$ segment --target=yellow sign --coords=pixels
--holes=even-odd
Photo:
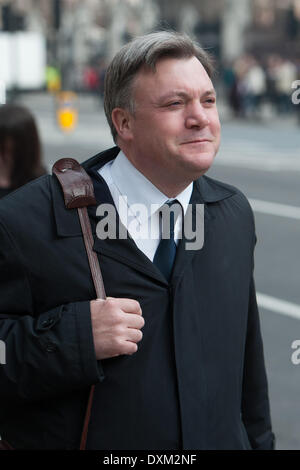
[[[73,131],[77,124],[78,118],[78,111],[76,106],[77,96],[74,92],[62,92],[57,95],[57,110],[56,112],[57,116],[57,120],[60,127],[64,132],[68,132]]]
[[[62,108],[57,111],[57,117],[60,128],[65,131],[70,131],[74,129],[77,123],[78,118],[78,114],[76,110]]]

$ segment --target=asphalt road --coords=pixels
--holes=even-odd
[[[291,357],[293,351],[291,347],[293,340],[300,340],[300,286],[299,282],[300,200],[300,129],[292,118],[280,118],[259,122],[240,122],[227,120],[225,111],[221,149],[208,175],[238,187],[246,194],[254,208],[257,236],[257,242],[255,260],[255,276],[261,315],[261,323],[269,385],[273,426],[277,441],[277,449],[300,449],[300,365],[292,364]],[[80,113],[78,126],[72,134],[64,135],[58,130],[55,120],[53,101],[48,97],[27,97],[23,100],[33,111],[37,118],[44,147],[44,157],[49,168],[56,159],[66,156],[76,158],[82,161],[113,144],[100,104],[90,99],[81,100],[79,104]]]

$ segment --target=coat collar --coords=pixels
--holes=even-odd
[[[129,237],[125,240],[101,240],[95,235],[97,222],[96,211],[96,206],[90,206],[88,210],[95,239],[94,250],[99,253],[105,254],[133,267],[155,278],[163,283],[167,283],[163,276],[153,264],[137,247],[133,240]],[[204,204],[205,208],[204,215],[204,241],[210,229],[214,216],[210,206],[234,195],[236,191],[232,188],[224,184],[205,176],[203,176],[194,182],[193,190],[190,202],[193,207],[197,204]],[[81,229],[76,208],[69,210],[65,208],[63,195],[57,178],[53,175],[50,180],[54,213],[58,237],[75,237],[82,236]],[[114,147],[106,151],[100,153],[86,161],[82,165],[85,169],[93,178],[96,200],[100,203],[113,203],[109,190],[105,182],[96,171],[108,162],[116,157],[119,151],[119,147]],[[179,277],[187,266],[187,262],[191,260],[197,251],[193,250],[184,250],[186,240],[183,238],[179,243],[173,274],[174,279]]]

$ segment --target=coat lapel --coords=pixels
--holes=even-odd
[[[153,278],[163,284],[167,284],[167,281],[159,270],[137,246],[125,228],[121,223],[117,211],[116,214],[117,239],[99,239],[96,232],[97,224],[102,218],[96,215],[97,210],[97,206],[90,206],[88,209],[92,230],[94,237],[94,244],[93,249],[97,253],[101,264],[101,255],[107,256],[127,265],[140,272]],[[63,237],[81,237],[82,233],[76,208],[69,210],[65,208],[64,200],[60,184],[55,176],[51,180],[51,188],[53,204],[53,208],[58,236]],[[115,207],[114,203],[107,185],[103,179],[98,173],[98,169],[117,156],[119,150],[118,146],[99,154],[86,162],[82,165],[93,180],[95,194],[98,204],[110,203]],[[122,239],[118,238],[118,228],[121,225],[126,233],[126,238]]]
[[[119,216],[106,183],[101,176],[97,173],[98,167],[89,172],[93,179],[96,198],[99,204],[104,203],[112,204],[115,210],[116,239],[102,239],[98,237],[96,232],[94,245],[93,249],[100,255],[103,254],[132,267],[134,269],[154,278],[163,283],[167,283],[167,281],[159,270],[137,246],[120,220]],[[97,223],[101,220],[101,217],[97,217],[96,212],[97,208],[92,206],[89,209],[90,218],[95,232]],[[120,228],[125,235],[125,238],[119,238]]]
[[[186,237],[185,230],[183,236],[178,245],[172,277],[172,282],[176,284],[186,268],[191,262],[194,257],[205,245],[205,240],[209,237],[209,233],[212,228],[215,217],[212,205],[214,203],[219,202],[235,194],[235,191],[219,182],[217,183],[204,175],[194,182],[193,192],[190,200],[189,207],[184,219],[186,225],[188,217],[191,217],[193,230],[200,239],[203,239],[203,245],[198,249],[189,249],[188,244],[192,242],[192,244],[196,242],[196,239],[190,239]],[[203,205],[204,207],[204,218],[203,215]],[[198,206],[202,204],[202,208]],[[198,224],[196,224],[196,220],[198,220]]]

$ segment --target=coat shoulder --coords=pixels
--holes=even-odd
[[[205,184],[210,190],[210,194],[218,195],[218,200],[216,196],[214,200],[209,201],[212,202],[216,202],[220,201],[225,200],[230,203],[234,204],[238,203],[245,208],[243,209],[250,211],[252,214],[252,209],[248,199],[244,193],[237,187],[216,179],[205,175],[203,177]]]
[[[202,182],[202,189],[204,189],[204,197],[203,195],[204,202],[208,203],[208,206],[213,206],[212,210],[216,216],[223,218],[225,217],[228,223],[240,230],[243,230],[248,233],[255,233],[255,220],[252,208],[248,199],[242,191],[236,187],[205,175]]]
[[[51,202],[52,198],[50,187],[50,181],[53,176],[46,174],[34,180],[19,188],[0,200],[0,222],[7,224],[10,226],[17,225],[21,221],[30,223],[30,218],[34,216],[38,220],[39,216],[44,212],[48,212],[50,207],[52,206]]]

